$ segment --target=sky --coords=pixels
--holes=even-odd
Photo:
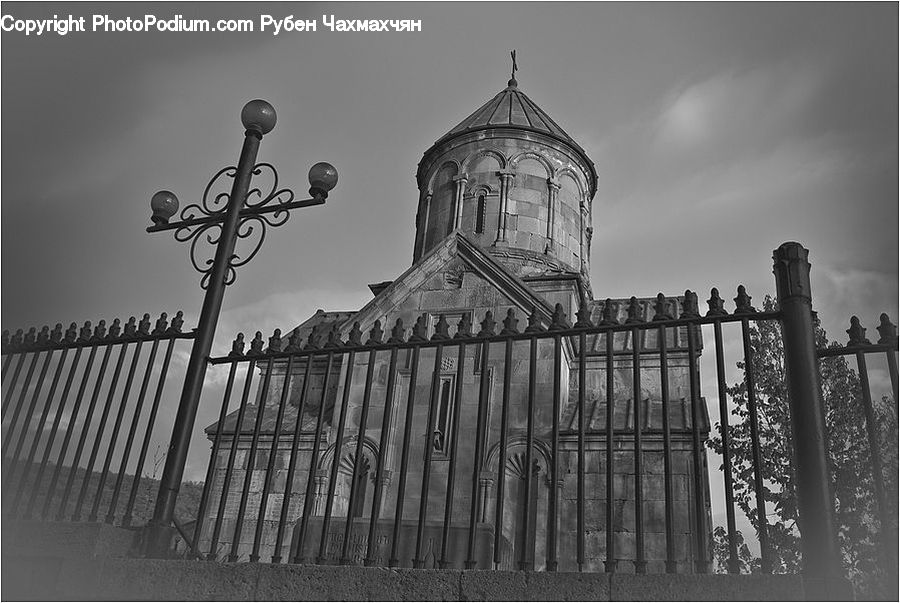
[[[283,183],[304,196],[308,167],[321,160],[334,164],[341,175],[325,206],[296,210],[286,225],[269,231],[263,248],[227,291],[213,353],[226,352],[236,331],[287,331],[318,310],[357,310],[372,296],[366,284],[394,279],[411,265],[416,205],[415,167],[429,145],[507,85],[511,49],[517,49],[519,87],[577,141],[595,162],[600,181],[593,205],[592,281],[595,298],[682,294],[689,287],[705,300],[714,285],[730,300],[738,284],[745,284],[757,305],[774,290],[772,251],[785,241],[799,241],[811,251],[813,303],[830,337],[843,342],[850,315],[857,314],[873,336],[880,311],[898,316],[898,5],[891,3],[635,4],[577,3],[212,3],[3,4],[2,12],[18,19],[108,14],[112,19],[143,16],[258,20],[265,15],[319,20],[316,32],[192,33],[93,32],[31,36],[9,31],[0,35],[0,99],[2,103],[0,206],[0,310],[3,329],[184,310],[187,326],[195,326],[203,295],[186,246],[167,233],[148,234],[150,196],[159,189],[173,190],[184,204],[198,201],[209,178],[221,168],[236,163],[243,135],[238,114],[246,101],[261,97],[275,105],[279,123],[262,141],[259,159],[276,165]],[[342,19],[421,19],[422,32],[328,32],[321,15]]]

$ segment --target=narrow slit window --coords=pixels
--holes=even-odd
[[[454,377],[449,375],[441,377],[436,421],[433,432],[433,445],[434,451],[442,455],[449,455],[449,447],[450,433],[453,428],[452,424],[452,409],[454,394]]]
[[[484,227],[486,207],[485,193],[480,193],[477,198],[476,209],[476,213],[475,232],[480,234],[484,232]]]

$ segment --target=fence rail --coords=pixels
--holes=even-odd
[[[108,328],[102,319],[94,328],[88,321],[80,328],[73,322],[65,332],[59,323],[52,331],[47,327],[3,334],[3,444],[3,511],[10,517],[115,523],[127,482],[131,482],[118,525],[132,526],[139,489],[176,342],[193,338],[193,333],[182,333],[183,317],[179,310],[170,323],[165,312],[152,325],[149,313],[139,321],[133,316],[123,327],[117,318]],[[48,391],[43,388],[51,371]],[[33,379],[37,366],[40,370],[37,379]],[[19,379],[26,365],[24,380]]]

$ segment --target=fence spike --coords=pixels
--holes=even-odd
[[[880,318],[880,324],[877,328],[880,335],[878,342],[880,344],[895,344],[898,340],[898,335],[897,326],[892,323],[887,313],[881,313]]]
[[[64,339],[66,343],[73,343],[77,340],[78,336],[78,327],[76,322],[71,322],[69,328],[65,331]]]
[[[263,349],[264,343],[261,331],[257,331],[254,338],[250,343],[250,349],[247,356],[258,356],[263,354]]]
[[[92,339],[96,341],[100,341],[104,339],[107,331],[106,324],[106,320],[100,320],[96,327],[95,327]]]
[[[282,351],[282,334],[280,329],[276,328],[273,333],[273,334],[269,339],[269,346],[267,352],[271,354],[272,353],[278,353]]]
[[[689,290],[685,290],[682,308],[682,313],[680,317],[681,319],[696,318],[700,318],[698,297],[696,293]]]
[[[36,327],[31,327],[25,335],[23,341],[23,347],[31,347],[35,344],[36,340]]]
[[[169,333],[176,334],[182,332],[182,328],[184,321],[183,316],[183,312],[180,310],[178,310],[172,320],[170,326],[167,331]]]
[[[11,339],[10,345],[11,349],[17,349],[22,347],[24,338],[24,331],[21,329],[17,329],[17,330]]]
[[[92,330],[90,321],[85,321],[84,325],[81,328],[79,334],[79,342],[89,342],[92,338]]]
[[[110,326],[107,338],[111,340],[119,338],[121,331],[121,322],[119,318],[115,318],[111,326]]]
[[[430,340],[435,341],[450,339],[449,330],[449,325],[443,313],[441,314],[435,326],[433,335]]]
[[[710,297],[707,301],[709,309],[706,316],[724,316],[728,314],[724,307],[724,301],[720,296],[719,290],[715,287],[713,287],[710,293]]]
[[[327,349],[334,349],[342,347],[343,345],[341,338],[340,330],[338,328],[338,323],[336,322],[332,324],[326,338],[326,342],[324,347]]]
[[[755,313],[756,309],[751,304],[751,297],[747,293],[744,285],[739,285],[737,289],[737,295],[734,299],[736,306],[734,315]]]
[[[347,346],[357,346],[362,345],[361,339],[362,335],[359,322],[358,321],[353,323],[352,327],[348,335]]]
[[[472,327],[471,318],[468,313],[463,313],[457,326],[457,330],[454,336],[455,339],[468,338],[472,337]]]
[[[138,335],[143,336],[150,336],[150,314],[145,312],[138,326]]]
[[[516,318],[514,309],[508,309],[506,317],[503,321],[503,328],[500,333],[500,335],[513,335],[519,333],[517,326],[519,320]]]
[[[168,316],[166,312],[162,312],[159,319],[156,321],[154,329],[152,332],[153,335],[161,335],[165,333],[167,328],[167,320]]]
[[[382,328],[380,320],[376,320],[373,325],[369,332],[369,337],[365,345],[377,345],[382,343],[384,332]]]
[[[137,336],[137,332],[136,317],[131,316],[126,323],[124,327],[124,337],[129,338],[134,338]]]
[[[46,345],[50,340],[50,333],[49,326],[45,325],[37,335],[36,344],[40,346]]]
[[[567,316],[563,309],[562,303],[556,303],[553,314],[549,330],[559,330],[571,328],[567,320]]]
[[[654,306],[655,313],[652,321],[672,320],[674,317],[671,312],[671,305],[662,292],[658,293]]]
[[[2,339],[0,339],[0,349],[6,351],[10,346],[10,334],[9,330],[3,330],[2,335]]]
[[[398,318],[396,321],[394,326],[391,331],[391,337],[389,338],[388,343],[405,343],[405,331],[402,319]]]
[[[304,350],[312,350],[319,349],[321,344],[321,334],[320,329],[318,324],[312,328],[308,337],[306,345],[304,346]]]
[[[580,305],[578,312],[576,314],[577,320],[574,326],[576,328],[590,328],[594,326],[591,320],[591,309],[586,299],[582,299]]]
[[[865,345],[869,345],[870,341],[865,336],[866,331],[867,329],[861,326],[860,322],[857,316],[852,316],[850,322],[850,328],[846,331],[849,337],[848,347]]]
[[[614,305],[613,301],[609,298],[605,300],[601,315],[601,320],[598,326],[603,326],[618,325],[618,309]]]
[[[58,344],[62,342],[63,338],[63,327],[62,323],[57,323],[54,328],[50,335],[50,342],[53,344]]]
[[[629,301],[629,304],[627,308],[627,316],[625,324],[632,324],[645,322],[642,316],[642,310],[636,297],[632,296]]]
[[[245,341],[244,340],[244,335],[242,332],[237,334],[236,338],[233,340],[231,353],[229,353],[229,357],[235,358],[236,357],[242,357],[244,354]]]
[[[490,337],[495,335],[495,331],[496,323],[493,317],[492,311],[488,310],[485,314],[484,320],[480,323],[481,329],[477,336],[481,337]]]
[[[423,313],[418,316],[411,335],[408,341],[427,341],[426,313]]]
[[[294,328],[288,336],[288,344],[284,350],[288,352],[293,352],[300,351],[301,347],[301,341],[299,327]]]
[[[535,333],[542,332],[546,330],[542,324],[540,315],[536,306],[535,306],[532,311],[528,318],[528,323],[524,333]]]

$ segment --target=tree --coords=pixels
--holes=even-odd
[[[890,595],[896,569],[883,567],[884,547],[896,547],[889,534],[897,534],[897,418],[887,395],[873,401],[879,453],[883,461],[889,525],[882,527],[878,518],[859,377],[842,355],[821,359],[820,370],[828,449],[842,563],[859,596],[879,598]],[[751,367],[755,382],[764,499],[771,568],[774,573],[794,573],[800,570],[800,547],[793,465],[793,441],[785,380],[784,358],[779,321],[758,321],[750,327]],[[748,518],[759,536],[760,528],[757,512],[750,421],[746,381],[741,381],[726,390],[733,405],[730,413],[728,433],[734,483],[734,502]],[[727,531],[719,526],[713,532],[713,546],[717,567],[721,572],[727,568],[729,552]],[[761,572],[761,559],[751,554],[742,535],[738,534],[739,561],[742,571]],[[708,445],[716,452],[722,454],[721,426],[717,424]],[[830,347],[824,331],[817,326],[816,347]],[[775,302],[768,295],[764,301],[764,311],[775,311]],[[738,362],[738,369],[746,370],[744,362]]]

